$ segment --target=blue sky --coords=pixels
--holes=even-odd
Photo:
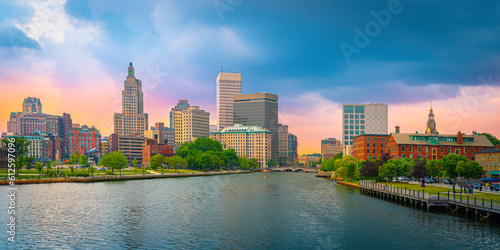
[[[500,86],[500,1],[490,1],[273,1],[218,0],[212,1],[73,1],[55,0],[35,2],[24,1],[2,1],[0,6],[4,11],[0,19],[0,54],[2,58],[0,73],[2,87],[13,86],[17,82],[33,81],[34,87],[27,93],[18,97],[20,101],[28,94],[57,99],[72,91],[86,93],[105,92],[119,94],[119,88],[125,77],[128,63],[133,62],[137,77],[143,81],[146,100],[145,111],[151,113],[150,124],[165,118],[178,99],[189,99],[191,103],[211,112],[211,120],[215,121],[215,79],[222,65],[226,71],[234,70],[242,74],[244,93],[264,91],[280,95],[280,117],[283,123],[297,124],[297,130],[305,130],[307,125],[298,120],[305,116],[336,116],[342,103],[383,102],[395,107],[395,111],[405,114],[404,107],[421,106],[425,110],[429,101],[448,106],[451,101],[464,100],[464,95],[475,86],[485,86],[493,92]],[[366,45],[347,59],[340,46],[343,43],[355,46],[356,27],[366,33],[366,26],[376,22],[379,28]],[[315,140],[325,137],[340,136],[340,126],[333,118],[329,120],[315,120],[309,125],[313,130],[316,123],[331,123],[319,129],[324,133],[314,135]],[[399,12],[390,14],[389,22],[382,26],[371,13],[391,13],[388,6],[398,6]],[[477,92],[474,97],[493,110],[499,107],[496,99],[477,98]],[[104,111],[111,113],[120,111],[118,106],[103,101]],[[83,109],[79,111],[68,110],[82,119],[86,116]],[[95,94],[94,98],[101,100],[108,98],[105,94]],[[73,97],[83,103],[90,100],[86,97]],[[102,125],[106,115],[102,114],[96,122]],[[50,94],[36,89],[55,88]]]

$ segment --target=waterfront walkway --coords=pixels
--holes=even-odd
[[[426,207],[428,210],[434,207],[445,207],[452,211],[464,210],[466,214],[473,211],[477,217],[477,215],[486,214],[485,218],[492,216],[500,216],[500,201],[497,200],[472,197],[468,195],[458,194],[454,194],[449,192],[445,193],[426,193],[425,190],[411,190],[406,188],[400,188],[366,180],[360,180],[360,193],[373,196],[405,204],[409,203],[410,205],[419,206],[422,208]]]

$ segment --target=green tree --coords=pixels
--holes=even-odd
[[[456,178],[458,175],[458,171],[457,173],[456,169],[458,165],[458,162],[467,160],[467,158],[463,156],[454,154],[450,154],[445,156],[440,160],[440,163],[446,175],[450,178]]]
[[[12,148],[16,149],[14,154],[17,158],[15,162],[14,166],[17,171],[16,170],[16,175],[20,174],[19,173],[19,170],[26,164],[27,156],[29,152],[28,146],[32,143],[30,141],[23,137],[8,137],[10,138],[5,138],[2,140],[5,145],[6,148]]]
[[[238,158],[237,154],[235,150],[231,148],[227,148],[229,149],[224,150],[222,154],[222,158],[224,161],[224,165],[225,163],[226,167],[231,167],[231,169],[238,165]]]
[[[398,175],[398,167],[394,161],[390,160],[389,160],[380,167],[379,168],[379,177],[384,178],[388,179],[386,180],[391,180]]]
[[[335,163],[335,159],[333,158],[329,159],[327,159],[322,162],[321,169],[319,170],[324,171],[334,171],[336,170]]]
[[[52,168],[51,162],[49,161],[46,166],[46,171],[48,176],[49,174],[49,173]]]
[[[70,171],[71,175],[74,171],[74,166],[72,165],[69,166]]]
[[[101,164],[105,166],[108,165],[111,169],[113,175],[115,169],[121,169],[121,167],[126,166],[128,163],[127,157],[123,156],[123,154],[119,151],[113,151],[106,155],[101,160]]]
[[[413,167],[415,164],[413,160],[414,159],[406,158],[400,158],[394,161],[397,167],[397,176],[402,176],[409,177],[413,170]]]
[[[36,162],[35,165],[35,169],[39,171],[39,175],[43,169],[43,167],[44,167],[42,162]]]
[[[238,161],[240,168],[245,170],[250,168],[250,163],[248,159],[244,157],[240,157],[239,156]]]
[[[161,154],[156,154],[150,158],[150,167],[153,169],[158,169],[165,161],[165,157]]]
[[[349,180],[355,180],[359,179],[359,171],[357,165],[357,163],[351,162],[346,166],[346,178]]]
[[[334,164],[336,168],[334,175],[334,178],[337,178],[348,179],[348,166],[350,163],[354,163],[355,165],[359,163],[359,160],[356,158],[351,157],[353,156],[346,155],[339,159],[336,159]]]
[[[271,168],[275,166],[276,165],[278,165],[271,159],[269,160],[268,160],[267,164],[268,168]]]
[[[132,161],[132,164],[134,168],[136,168],[138,163],[138,161],[135,157]]]
[[[35,158],[31,156],[32,157],[25,157],[25,165],[27,170],[29,170],[31,167],[35,159]]]
[[[456,171],[461,174],[459,175],[461,176],[468,179],[472,178],[476,178],[480,177],[483,173],[483,169],[479,164],[479,163],[475,161],[468,160],[466,161],[460,161],[457,166]]]
[[[427,165],[426,165],[430,175],[433,177],[438,177],[438,181],[440,176],[441,178],[443,174],[443,168],[440,161],[435,159],[427,162]]]
[[[339,153],[335,155],[333,159],[335,160],[340,159],[343,157],[343,152],[339,152]]]
[[[84,167],[87,165],[88,161],[88,160],[86,155],[82,155],[79,157],[79,161],[78,161],[81,166]]]
[[[88,171],[90,173],[93,179],[93,175],[96,170],[96,168],[92,166],[89,166]]]

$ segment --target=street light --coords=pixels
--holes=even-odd
[[[119,163],[120,167],[120,178],[121,176],[121,167],[122,163],[121,162]]]

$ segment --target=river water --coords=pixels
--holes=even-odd
[[[17,186],[17,206],[16,245],[7,242],[7,199],[5,195],[0,200],[0,211],[3,228],[0,249],[66,248],[101,249],[131,248],[138,249],[167,248],[172,249],[199,248],[246,249],[321,249],[330,248],[353,249],[424,249],[477,248],[500,249],[500,226],[440,213],[431,213],[366,196],[360,195],[358,190],[334,184],[330,181],[305,173],[254,173],[245,174],[100,183],[64,183]],[[7,186],[1,186],[0,190],[7,195]]]

